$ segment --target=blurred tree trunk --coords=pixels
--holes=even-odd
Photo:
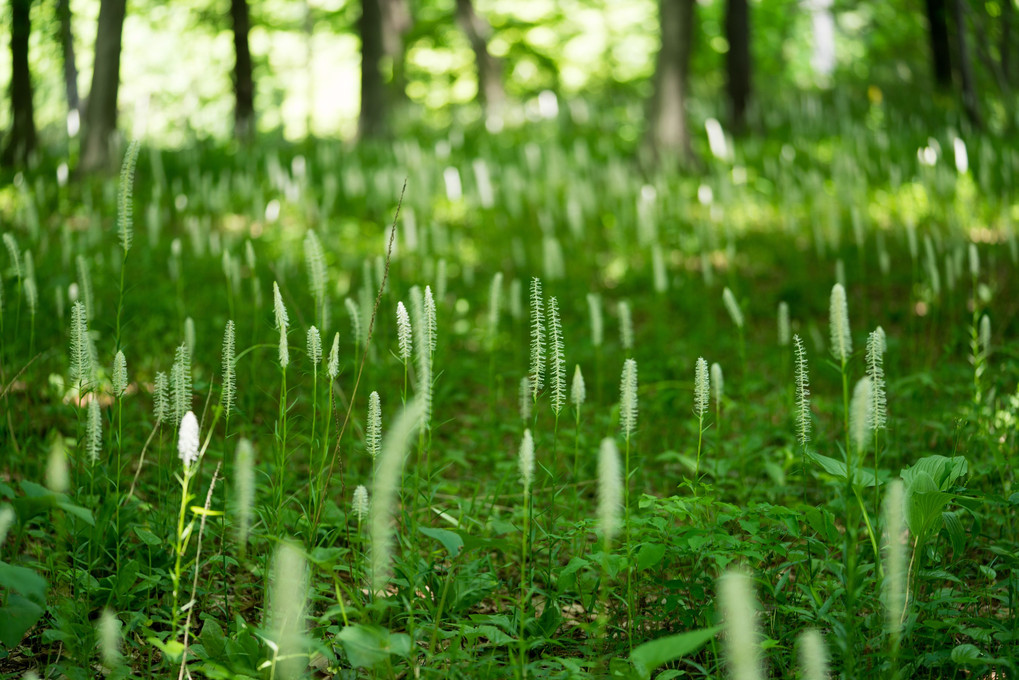
[[[681,163],[692,161],[693,154],[687,122],[686,101],[688,89],[688,75],[696,0],[659,0],[661,40],[661,46],[657,56],[654,89],[649,117],[648,141],[653,152],[660,158],[670,155],[676,156]]]
[[[478,99],[487,115],[498,115],[505,100],[505,92],[502,80],[502,69],[500,61],[489,53],[487,44],[491,31],[489,23],[475,12],[472,0],[457,0],[456,12],[457,20],[468,38],[475,56],[478,82]]]
[[[390,86],[392,102],[398,105],[407,100],[406,89],[407,80],[406,75],[406,53],[405,36],[410,31],[412,24],[412,17],[410,8],[407,0],[380,0],[382,20],[382,55],[392,64],[392,82]]]
[[[99,13],[92,81],[85,112],[83,140],[80,165],[80,169],[85,172],[110,168],[111,159],[110,148],[112,137],[117,127],[117,107],[122,36],[122,32],[126,10],[126,0],[102,0]]]
[[[0,159],[4,165],[16,165],[25,164],[36,146],[36,132],[34,122],[34,114],[31,77],[28,57],[31,26],[31,0],[11,0],[11,63],[12,67],[10,93],[12,125],[8,139]]]
[[[926,0],[926,10],[929,27],[929,33],[934,80],[937,87],[943,89],[951,89],[952,81],[952,69],[947,16],[946,0]]]
[[[57,0],[56,10],[59,26],[59,41],[61,46],[63,61],[65,92],[68,106],[69,116],[80,116],[80,101],[77,80],[78,75],[74,47],[72,27],[72,14],[70,6],[70,0]]]
[[[751,94],[751,72],[750,21],[748,0],[728,0],[725,19],[725,30],[729,47],[726,57],[728,93],[731,107],[731,124],[734,134],[741,135],[746,131],[746,110]]]
[[[362,14],[359,24],[362,60],[361,69],[361,99],[359,121],[359,136],[365,138],[378,136],[384,132],[386,111],[384,86],[380,64],[383,52],[382,14],[380,0],[362,0]]]
[[[976,92],[971,57],[968,46],[964,4],[964,0],[953,0],[954,17],[956,28],[956,37],[959,68],[962,90],[962,103],[967,116],[972,123],[978,127],[982,127],[982,121],[979,109],[979,101]]]
[[[234,85],[235,99],[235,109],[234,114],[235,122],[234,131],[235,137],[243,141],[250,141],[253,135],[255,126],[255,117],[253,101],[254,94],[253,68],[248,38],[250,30],[250,18],[247,0],[231,0],[230,12],[232,21],[235,52]]]

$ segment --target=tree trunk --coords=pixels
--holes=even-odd
[[[253,135],[255,126],[253,68],[248,38],[250,29],[250,18],[247,0],[231,0],[230,12],[232,21],[235,52],[234,85],[235,98],[234,125],[234,136],[243,141],[250,141]]]
[[[472,0],[457,0],[456,11],[457,21],[468,38],[475,56],[478,82],[478,98],[487,116],[498,115],[505,100],[505,92],[502,80],[502,66],[499,60],[492,56],[488,51],[487,44],[491,31],[491,27],[486,20],[475,12]]]
[[[34,114],[31,77],[28,57],[31,26],[30,20],[31,0],[12,0],[11,5],[12,12],[11,55],[12,69],[10,91],[12,126],[9,137],[0,159],[4,165],[19,165],[27,162],[36,145],[36,132],[34,122]]]
[[[392,102],[398,105],[407,101],[406,88],[407,83],[406,72],[406,55],[405,36],[410,31],[412,24],[412,15],[407,0],[380,0],[380,4],[382,19],[382,55],[392,64],[392,81],[389,88]]]
[[[78,76],[74,47],[72,27],[72,14],[70,6],[70,0],[57,0],[56,11],[59,27],[59,37],[63,58],[65,92],[68,106],[68,116],[73,117],[80,116],[80,103],[77,80]],[[69,122],[69,131],[71,127]]]
[[[86,171],[108,169],[111,164],[110,145],[117,126],[117,108],[122,32],[126,9],[126,0],[101,0],[95,47],[95,56],[92,81],[85,113],[85,120],[80,169]]]
[[[691,161],[693,155],[687,121],[686,103],[689,65],[692,43],[693,25],[696,0],[659,0],[660,16],[661,46],[657,56],[656,69],[650,115],[649,140],[652,151],[661,158],[674,154],[681,163]]]
[[[383,53],[383,42],[381,0],[362,0],[362,14],[359,24],[362,57],[361,72],[361,100],[359,122],[359,136],[363,138],[380,136],[385,131],[385,95],[380,63]]]
[[[751,73],[750,22],[748,0],[728,0],[725,21],[726,36],[729,46],[726,56],[727,78],[727,86],[731,109],[731,126],[734,134],[741,135],[746,131],[746,110],[751,94]]]
[[[963,5],[964,0],[953,0],[953,6],[957,35],[957,47],[960,77],[962,88],[962,99],[963,107],[969,120],[977,127],[982,127],[982,121],[979,110],[979,102],[976,92],[971,59],[967,42],[967,34],[965,16],[965,11]]]
[[[947,14],[946,0],[926,0],[926,5],[934,80],[937,87],[941,89],[950,89],[952,84],[952,69]]]

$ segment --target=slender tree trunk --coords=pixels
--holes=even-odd
[[[751,94],[751,74],[750,21],[748,0],[728,0],[725,21],[726,36],[729,46],[726,56],[727,78],[727,86],[731,109],[731,125],[734,133],[740,135],[746,131],[746,110]]]
[[[110,145],[117,126],[117,107],[123,24],[126,12],[126,0],[102,0],[99,13],[92,82],[86,109],[80,170],[91,171],[109,168],[111,163]]]
[[[962,103],[967,116],[972,123],[978,127],[982,127],[982,121],[979,109],[979,102],[976,91],[971,58],[968,46],[964,4],[964,0],[953,0],[954,19],[956,25],[959,68],[962,90]]]
[[[80,101],[77,80],[78,76],[74,46],[72,27],[72,14],[70,6],[70,0],[57,0],[56,11],[59,27],[59,37],[63,58],[64,82],[69,116],[80,116]]]
[[[499,60],[490,54],[487,44],[491,31],[489,23],[476,13],[471,0],[457,0],[456,11],[457,20],[469,41],[475,56],[478,82],[478,99],[487,115],[498,115],[505,100],[505,92],[502,80],[502,66]]]
[[[661,46],[657,56],[649,125],[649,141],[651,148],[660,159],[673,154],[682,163],[692,160],[693,154],[687,122],[686,101],[688,89],[688,74],[692,42],[695,0],[659,0],[660,14]]]
[[[234,136],[243,141],[250,141],[255,129],[253,68],[248,38],[250,30],[250,18],[247,0],[231,0],[230,12],[232,21],[235,52],[234,85],[235,96],[234,125]]]
[[[362,60],[361,69],[361,100],[359,122],[359,136],[363,138],[380,136],[385,130],[386,126],[385,115],[386,111],[384,86],[380,64],[383,52],[382,14],[380,0],[362,0],[362,14],[359,24]]]
[[[10,134],[0,159],[4,165],[19,165],[27,162],[36,145],[36,136],[31,78],[28,55],[31,26],[30,20],[31,0],[11,0],[12,29],[11,38],[11,60],[12,67],[10,93],[12,124]]]
[[[406,51],[405,38],[412,26],[413,21],[410,7],[407,0],[379,0],[382,14],[382,36],[383,56],[392,64],[392,81],[389,88],[392,103],[399,105],[407,101],[406,88],[407,83],[406,70]]]
[[[941,89],[950,89],[952,85],[952,70],[946,0],[926,0],[926,5],[934,80],[937,87]]]

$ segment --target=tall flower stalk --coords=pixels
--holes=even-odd
[[[694,394],[694,411],[698,424],[698,441],[695,468],[695,485],[699,483],[699,473],[702,450],[703,436],[705,429],[705,418],[709,406],[710,394],[710,381],[708,365],[704,357],[699,357],[696,362],[695,367]]]
[[[535,454],[533,438],[529,429],[525,429],[518,453],[518,464],[522,489],[522,495],[524,515],[521,543],[521,563],[519,617],[519,645],[521,676],[526,678],[526,653],[525,630],[527,602],[530,588],[528,574],[527,558],[529,551],[529,542],[531,530],[531,500],[535,463]]]
[[[287,370],[290,360],[287,332],[289,324],[289,318],[280,291],[278,283],[274,281],[273,288],[275,325],[279,333],[279,343],[278,358],[281,371],[281,381],[276,430],[274,493],[275,507],[275,527],[278,531],[284,502],[284,482],[287,454],[286,450],[287,442]]]
[[[122,163],[118,193],[118,211],[117,230],[122,252],[122,261],[120,271],[120,281],[116,325],[115,346],[118,351],[121,347],[121,319],[123,306],[125,274],[127,258],[133,239],[133,187],[136,163],[140,145],[138,140],[133,140],[129,146]]]

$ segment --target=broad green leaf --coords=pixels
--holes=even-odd
[[[56,506],[68,513],[70,515],[74,516],[83,521],[90,526],[95,526],[95,521],[91,511],[86,508],[76,505],[67,500],[61,500],[57,499]]]
[[[847,477],[846,466],[845,462],[810,451],[807,451],[807,457],[817,463],[829,474],[841,480],[845,480]],[[861,468],[856,468],[853,473],[854,483],[860,487],[865,488],[874,486],[874,474],[872,469],[868,470]]]
[[[184,644],[177,640],[171,640],[164,642],[155,637],[150,637],[146,640],[161,651],[166,656],[168,661],[175,663],[179,662],[184,650]]]
[[[47,584],[46,579],[30,568],[12,565],[0,560],[0,586],[5,590],[10,590],[18,593],[41,606],[45,606]]]
[[[350,662],[354,667],[363,668],[370,668],[383,661],[391,654],[406,655],[410,649],[410,640],[406,635],[400,634],[393,635],[387,629],[372,625],[358,624],[345,627],[337,636],[341,642]]]
[[[932,455],[920,459],[913,465],[901,472],[902,479],[908,491],[915,477],[923,473],[928,474],[935,483],[937,489],[944,491],[950,490],[957,480],[964,476],[968,471],[968,462],[963,456],[957,456],[950,458],[939,455]]]
[[[630,660],[641,680],[648,680],[655,669],[665,664],[696,651],[716,635],[722,629],[718,626],[664,637],[645,643],[634,649],[630,656]]]
[[[438,528],[420,527],[419,529],[421,533],[440,542],[447,551],[451,557],[456,557],[464,545],[463,540],[459,535],[450,530]]]
[[[961,644],[952,649],[951,656],[951,660],[958,665],[984,665],[986,662],[980,649],[971,644]]]
[[[20,595],[13,593],[7,596],[5,605],[0,608],[0,643],[8,649],[12,649],[20,643],[24,636],[36,623],[45,611],[42,606]]]
[[[927,537],[939,530],[943,521],[943,511],[952,496],[940,490],[932,476],[927,471],[919,471],[912,476],[907,488],[907,525],[911,533],[921,541],[925,541]]]
[[[638,570],[644,570],[656,565],[663,559],[667,547],[663,544],[653,543],[648,543],[641,546],[636,556],[635,561]]]
[[[138,526],[134,526],[133,530],[137,537],[148,546],[152,547],[165,544],[165,541],[157,536],[152,532],[147,529]]]

